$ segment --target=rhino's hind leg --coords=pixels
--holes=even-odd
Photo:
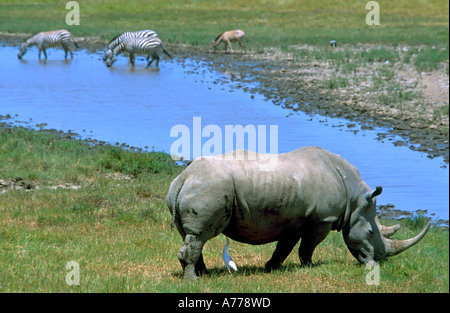
[[[204,262],[203,258],[203,254],[201,253],[199,258],[197,262],[196,263],[195,268],[195,272],[197,276],[202,276],[200,275],[208,274],[209,273]]]
[[[302,265],[308,266],[312,264],[312,255],[314,251],[318,244],[322,242],[326,237],[330,231],[332,224],[330,223],[322,223],[318,224],[314,224],[309,227],[303,231],[301,243],[299,249],[299,258]]]
[[[187,280],[192,280],[196,279],[197,275],[201,275],[207,273],[206,266],[203,259],[202,251],[205,241],[201,240],[198,236],[192,235],[186,235],[184,243],[178,254],[178,258],[181,264],[184,271],[184,278]]]
[[[300,239],[300,233],[294,234],[290,233],[290,234],[279,240],[276,247],[271,259],[266,263],[265,267],[267,271],[271,271],[276,269],[280,267],[283,262],[288,256],[294,247]]]

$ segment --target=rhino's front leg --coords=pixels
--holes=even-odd
[[[299,249],[299,258],[302,265],[311,265],[312,263],[311,258],[312,260],[312,255],[314,251],[318,244],[324,240],[330,231],[332,224],[330,223],[322,223],[318,224],[313,224],[306,228],[302,233],[302,238],[301,243]]]

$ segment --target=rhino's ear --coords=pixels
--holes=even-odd
[[[371,195],[371,198],[373,198],[381,194],[382,192],[382,188],[381,186],[377,186],[375,190]]]
[[[377,196],[381,194],[382,192],[382,187],[378,186],[377,186],[375,190],[372,192],[367,192],[364,196],[367,202],[371,202],[372,199]]]

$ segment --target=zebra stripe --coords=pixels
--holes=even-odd
[[[103,61],[105,61],[112,56],[112,51],[121,43],[125,40],[129,38],[158,38],[158,37],[157,33],[152,30],[142,30],[140,31],[130,32],[126,32],[113,38],[107,45],[105,49],[105,52],[103,56]]]
[[[28,39],[25,43],[22,44],[20,48],[20,52],[17,57],[22,58],[27,51],[27,48],[35,44],[39,49],[39,60],[41,57],[41,52],[43,52],[46,59],[47,57],[46,49],[50,47],[55,47],[61,45],[65,52],[65,58],[67,58],[67,54],[69,51],[73,59],[73,52],[70,46],[71,41],[78,49],[78,46],[75,41],[72,40],[70,31],[65,30],[54,30],[56,31],[42,32],[37,34]]]
[[[154,60],[156,60],[155,66],[158,67],[160,56],[159,58],[160,49],[167,55],[172,58],[172,57],[166,50],[162,42],[158,37],[146,38],[133,38],[131,37],[126,39],[117,46],[112,52],[112,56],[108,59],[106,63],[109,68],[117,59],[116,55],[125,52],[129,53],[130,62],[134,67],[135,54],[145,54],[152,58],[148,63],[147,68],[151,65]]]

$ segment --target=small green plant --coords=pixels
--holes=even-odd
[[[403,220],[403,224],[410,229],[414,231],[421,229],[422,229],[425,227],[429,220],[430,219],[425,216],[420,214],[419,215],[415,215],[412,217],[408,217]]]
[[[406,64],[410,64],[417,54],[419,50],[419,48],[417,47],[408,47],[407,51],[403,54],[402,58],[402,62]]]
[[[445,104],[433,110],[433,115],[438,118],[442,117],[444,115],[449,116],[449,104]]]
[[[325,81],[324,84],[325,87],[330,89],[343,88],[348,86],[349,82],[347,78],[341,77],[337,77]]]
[[[397,52],[392,49],[386,48],[381,48],[377,49],[371,49],[368,51],[364,53],[362,53],[362,57],[364,57],[367,62],[387,62],[385,61],[393,62],[397,61],[399,58]]]
[[[375,90],[379,90],[386,87],[385,86],[395,77],[395,75],[394,71],[387,67],[383,66],[383,67],[377,70],[372,76],[372,81],[373,83],[372,88]],[[391,88],[392,89],[393,89],[398,86],[397,85]]]
[[[176,166],[173,160],[168,154],[160,152],[151,152],[147,153],[136,151],[131,151],[116,147],[111,147],[105,151],[101,160],[101,165],[106,168],[118,172],[135,176],[146,172],[149,173],[159,173],[165,171],[169,171]]]
[[[385,93],[381,93],[378,98],[381,104],[386,105],[391,105],[397,103],[402,103],[413,100],[417,95],[415,92],[411,91],[404,91],[400,86],[399,88],[395,88],[387,91]]]
[[[444,48],[438,48],[434,46],[424,48],[419,50],[418,54],[414,61],[414,64],[419,72],[430,71],[438,69],[441,63],[449,59],[449,49],[448,45]]]

